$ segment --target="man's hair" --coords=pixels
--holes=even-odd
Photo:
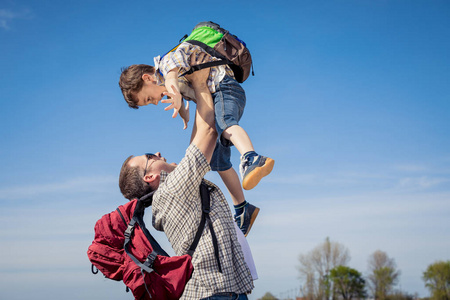
[[[121,192],[126,199],[132,200],[136,198],[139,198],[153,191],[148,183],[143,180],[144,170],[137,166],[130,166],[129,162],[134,156],[129,156],[125,161],[122,166],[119,177],[119,185]]]
[[[121,69],[122,72],[120,77],[119,84],[120,87],[125,100],[131,108],[138,109],[137,102],[133,97],[133,93],[136,93],[140,91],[142,87],[144,82],[142,79],[142,74],[151,74],[151,75],[155,73],[155,69],[153,66],[142,64],[136,64],[138,65],[133,65]]]

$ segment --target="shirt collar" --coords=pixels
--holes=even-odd
[[[163,85],[164,83],[163,78],[161,72],[159,68],[160,60],[161,60],[161,56],[156,56],[158,57],[154,57],[154,58],[155,76],[157,81],[157,85]]]
[[[159,56],[154,57],[154,66],[156,70],[159,70],[159,66],[161,58],[160,54]]]
[[[160,173],[160,185],[165,182],[166,178],[167,178],[168,174],[166,171],[162,170]]]

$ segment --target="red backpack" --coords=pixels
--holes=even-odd
[[[87,254],[92,264],[92,271],[95,275],[94,267],[101,271],[107,278],[118,281],[123,281],[127,288],[131,290],[136,300],[152,298],[174,300],[180,298],[188,281],[193,273],[192,256],[199,241],[206,223],[212,229],[212,224],[209,217],[210,197],[206,185],[202,184],[200,189],[202,198],[202,217],[194,240],[187,254],[180,256],[170,257],[160,246],[147,229],[143,220],[145,208],[151,205],[153,192],[139,199],[135,199],[122,206],[98,220],[95,226],[95,237],[88,249]],[[217,255],[216,259],[221,273],[221,266],[218,257],[217,241],[212,230],[213,242]]]
[[[145,207],[149,202],[145,203],[145,199],[136,199],[116,208],[117,210],[103,216],[95,225],[95,239],[89,247],[87,253],[92,264],[99,270],[108,278],[119,281],[123,280],[124,284],[130,289],[136,299],[179,299],[183,293],[185,285],[190,278],[193,271],[190,255],[177,256],[171,257],[165,252],[147,230],[142,218]]]

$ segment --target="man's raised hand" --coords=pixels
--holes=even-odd
[[[204,68],[206,69],[201,69],[192,73],[192,74],[184,76],[193,84],[193,86],[201,84],[206,84],[210,71],[210,68]],[[193,54],[191,55],[190,60],[190,65],[193,66],[207,62],[211,61],[211,57],[207,54],[202,52],[197,57]]]

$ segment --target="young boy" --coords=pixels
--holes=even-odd
[[[249,137],[243,128],[238,125],[242,116],[246,100],[244,91],[240,85],[234,78],[232,70],[226,65],[211,68],[207,84],[214,100],[215,120],[218,138],[211,162],[211,169],[218,172],[231,195],[236,212],[235,219],[237,224],[244,234],[248,234],[260,209],[252,205],[245,200],[242,188],[249,190],[255,187],[263,177],[270,173],[274,165],[274,160],[256,153]],[[214,60],[211,56],[207,55],[202,48],[188,43],[181,43],[174,52],[170,52],[161,59],[159,56],[154,59],[155,67],[144,65],[133,65],[123,70],[119,82],[124,97],[130,107],[136,108],[150,104],[157,105],[165,95],[169,93],[175,95],[164,102],[171,103],[165,110],[174,109],[172,117],[176,117],[178,112],[183,120],[185,130],[189,121],[189,105],[184,105],[182,95],[185,99],[195,101],[189,81],[179,75],[190,69],[191,56],[195,56],[195,61]],[[236,146],[241,155],[240,171],[242,179],[242,187],[239,178],[230,161],[232,145]]]

